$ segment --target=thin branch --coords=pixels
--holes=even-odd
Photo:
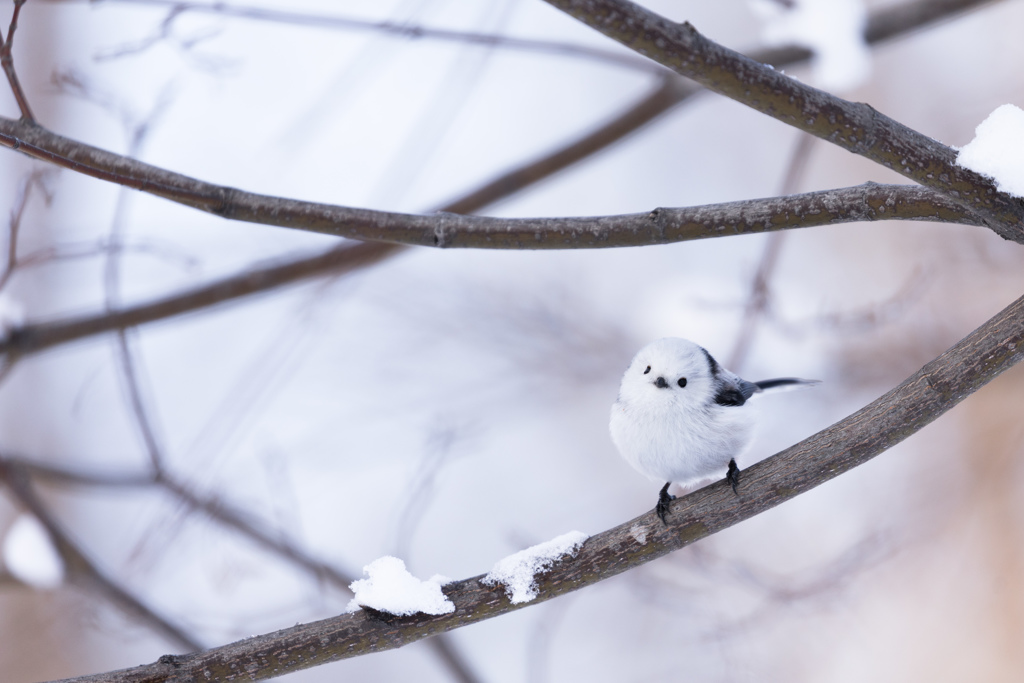
[[[7,78],[22,115],[21,121],[34,122],[35,120],[24,92],[21,86],[15,70],[12,53],[14,36],[21,8],[27,0],[14,0],[14,8],[6,40],[0,34],[0,64]]]
[[[539,595],[534,601],[513,606],[501,587],[482,584],[482,575],[446,585],[443,591],[456,607],[453,615],[393,617],[364,610],[267,634],[191,655],[163,658],[152,665],[66,680],[62,683],[193,683],[235,680],[243,675],[248,680],[263,680],[333,661],[394,648],[551,599],[598,582],[665,555],[789,500],[867,461],[923,428],[976,390],[1024,358],[1024,296],[879,399],[823,431],[745,470],[738,498],[723,480],[675,501],[665,525],[652,511],[590,538],[574,557],[562,561],[537,579]]]
[[[31,196],[31,188],[38,183],[42,187],[42,178],[53,170],[44,171],[37,168],[26,176],[20,184],[15,198],[8,225],[7,254],[6,262],[0,274],[0,290],[5,287],[22,261],[18,258],[18,243],[23,217]]]
[[[167,639],[183,650],[189,652],[201,650],[203,646],[183,629],[155,611],[104,574],[77,546],[31,487],[27,473],[5,458],[0,458],[0,478],[15,496],[46,528],[67,569],[69,579],[88,591],[100,595],[131,617]]]
[[[627,0],[544,0],[610,38],[645,55],[713,91],[877,163],[923,185],[935,189],[983,219],[988,226],[1006,239],[1024,243],[1024,202],[998,191],[993,180],[955,164],[956,151],[882,114],[866,104],[850,102],[790,78],[783,73],[711,41],[686,22],[679,25]]]
[[[39,479],[52,484],[68,486],[87,486],[121,488],[149,487],[156,485],[156,477],[150,472],[141,473],[121,472],[99,472],[90,470],[76,469],[37,462],[32,459],[9,455],[3,455],[2,462],[25,473],[34,479]]]
[[[204,512],[219,523],[240,533],[268,551],[285,559],[313,575],[316,579],[325,581],[343,590],[348,591],[348,586],[354,579],[342,571],[312,557],[286,539],[275,537],[251,522],[243,512],[227,505],[216,497],[198,495],[179,481],[163,473],[158,473],[155,483],[193,510]]]
[[[154,487],[162,489],[189,508],[193,512],[202,512],[217,522],[239,533],[270,552],[279,556],[311,574],[314,578],[325,581],[345,591],[354,579],[344,572],[310,556],[303,550],[282,539],[277,539],[251,522],[246,513],[225,503],[217,497],[197,494],[181,481],[164,472],[129,473],[123,472],[111,472],[101,473],[40,463],[28,458],[4,456],[0,462],[19,469],[32,478],[56,485],[122,488],[141,488]]]
[[[325,30],[346,31],[370,31],[404,39],[416,40],[425,39],[443,42],[450,42],[581,59],[647,72],[663,69],[635,55],[618,51],[554,41],[512,37],[499,34],[426,27],[405,22],[378,21],[333,15],[305,13],[221,2],[209,3],[190,2],[175,0],[105,0],[108,4],[113,1],[125,4],[167,8],[169,13],[160,32],[166,36],[168,22],[187,13],[201,14]],[[67,2],[75,0],[50,0],[54,2]],[[100,4],[93,0],[88,0],[91,5]]]
[[[611,120],[585,135],[535,160],[516,167],[456,200],[450,202],[439,211],[463,214],[474,213],[483,207],[510,196],[612,145],[645,125],[701,90],[672,73],[665,73],[658,80],[658,85],[650,92]]]
[[[353,245],[345,244],[315,257],[250,270],[239,275],[146,304],[108,313],[49,323],[31,325],[12,331],[8,337],[0,340],[0,353],[32,353],[56,345],[103,333],[164,319],[215,305],[326,273],[343,273],[377,262],[401,247],[376,242]]]
[[[738,333],[732,350],[728,357],[727,366],[739,372],[743,365],[756,336],[759,324],[770,305],[770,282],[777,266],[786,232],[773,232],[766,240],[759,263],[754,275]],[[790,160],[780,191],[780,195],[788,195],[795,192],[806,167],[815,138],[801,132]]]
[[[26,458],[3,456],[0,460],[0,473],[5,465],[9,470],[23,473],[26,483],[29,476],[60,485],[112,487],[118,488],[157,487],[167,492],[194,512],[206,513],[213,520],[237,532],[269,552],[309,573],[314,579],[328,583],[346,592],[354,578],[342,570],[315,558],[286,538],[276,537],[251,521],[245,513],[215,497],[197,494],[183,483],[160,470],[143,474],[136,474],[120,472],[103,474],[38,463]],[[432,638],[427,645],[448,669],[455,680],[464,683],[476,683],[478,679],[447,637]]]

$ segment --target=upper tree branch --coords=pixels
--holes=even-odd
[[[867,104],[850,102],[799,82],[774,69],[707,39],[688,23],[677,24],[626,0],[546,0],[594,29],[718,93],[871,160],[941,192],[984,219],[987,225],[1005,238],[1024,243],[1024,202],[999,192],[991,180],[955,164],[954,150],[881,114]]]
[[[689,216],[677,220],[671,210],[630,216],[624,225],[622,216],[611,219],[516,219],[443,215],[412,215],[347,207],[262,195],[208,183],[70,140],[33,125],[0,117],[0,144],[82,173],[151,193],[229,219],[300,229],[355,239],[440,247],[463,246],[483,248],[565,248],[631,246],[663,243],[692,237],[662,235],[690,235],[704,231],[703,237],[721,234],[720,226],[700,225],[701,220],[674,228],[672,224],[689,221]],[[792,198],[775,205],[779,212],[790,213],[786,205]],[[719,225],[744,223],[742,215]]]
[[[364,610],[248,639],[218,648],[126,670],[71,679],[62,683],[206,683],[210,681],[263,680],[331,661],[394,648],[543,601],[588,586],[655,559],[755,515],[811,489],[868,460],[915,433],[1024,357],[1024,296],[889,392],[845,419],[745,471],[738,499],[725,481],[703,488],[673,503],[667,526],[662,524],[653,511],[590,538],[575,557],[565,560],[538,578],[539,596],[534,602],[512,605],[501,587],[483,585],[481,575],[445,586],[444,591],[457,608],[451,615],[384,618]]]

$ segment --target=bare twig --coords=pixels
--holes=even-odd
[[[251,270],[239,275],[150,303],[113,312],[53,323],[28,326],[12,333],[8,338],[0,340],[0,352],[32,352],[55,345],[98,334],[117,330],[171,317],[228,301],[329,272],[346,272],[383,259],[399,247],[380,243],[368,243],[353,245],[345,244],[315,257]]]
[[[850,102],[796,81],[780,72],[707,39],[688,23],[677,24],[627,0],[544,0],[596,30],[720,94],[877,163],[945,195],[979,217],[1000,236],[1019,242],[1024,241],[1024,202],[998,191],[992,179],[956,165],[954,150],[882,114],[866,104]]]
[[[305,13],[222,2],[206,3],[171,0],[104,0],[108,2],[168,8],[168,15],[160,32],[166,36],[168,21],[187,13],[204,14],[284,25],[299,26],[321,30],[370,31],[405,39],[418,40],[422,39],[459,43],[587,60],[646,72],[657,71],[662,69],[635,55],[618,51],[554,41],[510,37],[499,34],[434,28],[394,21],[377,21],[334,15]],[[50,0],[57,2],[69,2],[69,0]],[[89,4],[98,4],[93,0]]]
[[[752,346],[760,323],[770,305],[770,281],[775,271],[786,232],[773,232],[767,237],[761,257],[754,275],[738,333],[727,364],[731,368],[736,372],[740,371]],[[800,134],[786,171],[780,194],[787,195],[795,192],[807,163],[815,138],[806,134]]]
[[[655,559],[789,500],[867,461],[923,428],[976,390],[1024,358],[1024,300],[1023,296],[891,391],[838,423],[746,470],[738,499],[726,481],[717,482],[676,501],[664,525],[653,511],[590,538],[573,558],[564,560],[537,578],[539,597],[532,602],[512,605],[501,587],[482,584],[482,575],[446,585],[444,591],[457,608],[452,615],[386,618],[364,610],[240,641],[227,646],[130,669],[66,680],[62,683],[192,683],[234,680],[242,674],[250,680],[262,680],[336,660],[396,648],[421,639],[526,607],[583,588]]]
[[[158,613],[105,575],[77,546],[31,487],[28,475],[15,464],[0,457],[0,479],[4,482],[21,504],[34,514],[47,530],[67,569],[69,579],[88,592],[97,594],[115,605],[128,615],[161,635],[185,651],[200,651],[203,646],[182,628]]]
[[[658,85],[650,92],[607,123],[534,161],[516,167],[456,200],[450,202],[439,211],[463,214],[473,213],[488,205],[510,196],[610,146],[663,114],[701,89],[671,73],[665,73],[658,80]]]
[[[14,0],[14,8],[6,40],[0,34],[0,64],[7,78],[22,115],[20,120],[34,123],[35,119],[32,113],[27,99],[18,79],[14,66],[12,53],[14,36],[21,9],[27,0]]]
[[[0,274],[0,290],[5,287],[17,268],[23,264],[24,260],[18,257],[18,243],[23,217],[31,196],[32,187],[37,185],[43,189],[45,195],[46,191],[43,180],[53,169],[35,169],[23,179],[16,194],[8,225],[7,256],[6,261]],[[50,198],[48,193],[45,200],[49,203]]]

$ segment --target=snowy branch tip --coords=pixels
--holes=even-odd
[[[1000,191],[1016,197],[1024,197],[1024,111],[1011,104],[1004,104],[997,108],[977,127],[974,139],[959,151],[956,161],[957,165],[993,179]]]
[[[572,531],[504,558],[496,563],[492,569],[481,582],[488,585],[503,584],[506,591],[513,605],[531,601],[536,598],[538,594],[535,576],[548,569],[567,556],[573,557],[590,536],[578,531]]]
[[[455,611],[455,605],[442,593],[441,586],[451,581],[438,574],[425,581],[416,578],[407,570],[402,559],[384,555],[363,568],[367,578],[354,581],[349,585],[354,595],[348,606],[348,611],[353,612],[363,607],[400,616],[409,616],[419,613],[434,615],[449,614]]]

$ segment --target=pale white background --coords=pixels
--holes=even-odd
[[[399,554],[416,575],[475,576],[504,555],[573,529],[596,533],[653,507],[658,488],[619,460],[607,434],[607,416],[622,371],[637,348],[662,335],[691,337],[723,359],[730,355],[765,238],[753,236],[653,248],[543,253],[415,250],[355,275],[323,280],[143,328],[132,337],[145,395],[171,470],[200,492],[213,492],[352,574],[382,554]],[[483,681],[707,681],[1016,680],[1024,663],[1024,560],[1021,543],[1021,372],[1009,373],[911,440],[821,488],[679,553],[565,598],[456,632],[453,642]],[[425,212],[613,116],[654,84],[650,74],[574,58],[186,13],[156,42],[167,9],[116,2],[31,2],[23,10],[14,56],[40,122],[53,131],[126,154],[133,127],[150,122],[138,159],[196,177],[257,192],[370,208]],[[819,228],[787,235],[772,289],[772,320],[760,326],[752,355],[737,371],[752,379],[789,375],[820,378],[824,385],[764,401],[762,430],[743,467],[824,427],[884,392],[1024,292],[1022,249],[981,229],[904,223]],[[349,595],[319,586],[290,566],[151,490],[45,489],[47,500],[99,566],[210,646],[340,612]],[[795,131],[728,100],[704,94],[594,158],[486,211],[494,215],[545,216],[621,213],[776,195],[798,139]],[[125,251],[116,302],[138,302],[237,271],[254,262],[328,247],[332,238],[224,220],[64,171],[50,177],[51,204],[34,194],[22,227],[21,250],[106,239],[120,214]],[[1008,0],[874,49],[870,82],[845,94],[950,145],[964,145],[990,110],[1006,102],[1024,105],[1023,3]],[[21,363],[0,386],[0,449],[70,466],[142,471],[147,461],[108,336],[52,350]],[[21,683],[124,667],[153,660],[172,648],[92,595],[70,588],[40,591],[8,583],[0,587],[0,678]],[[268,7],[556,40],[617,50],[613,44],[537,0],[259,3]],[[8,290],[33,321],[102,309],[105,256],[53,263],[18,275]],[[422,644],[294,674],[285,681],[448,679],[432,652]],[[650,7],[740,50],[758,46],[761,24],[744,1],[650,3]],[[813,146],[800,191],[899,178],[820,141]],[[4,150],[0,204],[9,207],[26,172],[43,166]],[[13,523],[18,509],[0,494],[0,534]],[[57,87],[52,74],[73,75],[88,97]],[[18,116],[12,97],[3,91],[3,115]]]

